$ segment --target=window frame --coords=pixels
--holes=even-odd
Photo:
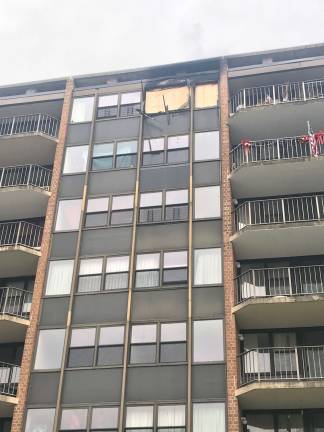
[[[206,318],[202,319],[194,319],[192,322],[192,364],[220,364],[225,363],[225,357],[226,353],[225,348],[225,333],[224,318]],[[198,332],[195,329],[195,323],[208,322],[214,322],[221,323],[221,332],[222,336],[221,343],[221,350],[222,358],[215,360],[216,359],[210,360],[195,360],[195,332]],[[214,349],[218,350],[220,343],[215,337],[214,341],[215,341]],[[199,338],[201,340],[201,334]],[[210,343],[207,345],[210,346]],[[217,351],[217,355],[219,354]]]
[[[139,150],[138,145],[138,137],[131,139],[117,139],[109,141],[95,142],[93,146],[90,158],[90,165],[89,172],[104,172],[120,170],[131,169],[137,169],[138,153]],[[102,156],[94,156],[94,153],[96,145],[103,145],[106,144],[112,144],[112,152],[111,157],[110,155]],[[122,143],[126,143],[131,142],[136,143],[136,152],[125,153],[121,154],[118,153],[118,144]],[[106,167],[102,169],[94,169],[94,161],[102,159],[106,159],[111,158],[112,164],[111,162],[111,167],[108,168]],[[122,155],[126,155],[132,157],[134,160],[134,162],[128,166],[117,166],[118,158]]]
[[[70,124],[74,124],[91,123],[93,120],[94,111],[95,107],[95,97],[92,93],[92,95],[80,96],[73,97],[72,105],[70,114],[69,118],[69,122]],[[85,120],[77,121],[73,121],[74,103],[75,100],[80,100],[82,99],[92,99],[91,116],[91,118]]]
[[[59,199],[57,200],[56,209],[55,222],[54,231],[55,233],[60,232],[74,232],[79,230],[82,222],[81,218],[82,212],[82,198],[62,198],[64,199]],[[57,225],[58,225],[59,216],[60,208],[60,204],[63,202],[67,202],[70,201],[74,201],[79,203],[79,220],[76,228],[63,228],[58,229]]]
[[[137,90],[127,91],[129,92],[122,91],[124,92],[103,93],[98,95],[98,102],[95,108],[95,115],[96,121],[116,119],[123,118],[127,118],[138,117],[141,115],[140,111],[142,106],[143,98],[143,94],[142,90],[138,89]],[[100,101],[100,97],[104,97],[105,96],[117,96],[117,105],[107,105],[99,106]],[[122,103],[123,95],[131,94],[135,94],[138,93],[140,97],[139,98],[139,102],[133,103]],[[99,110],[107,109],[108,108],[116,108],[116,115],[106,116],[98,116]],[[133,107],[133,111],[139,110],[137,114],[126,115],[122,115],[122,107]]]
[[[189,134],[172,134],[170,135],[165,135],[158,137],[147,138],[143,138],[142,148],[141,163],[141,167],[145,168],[146,167],[158,166],[165,165],[170,165],[189,164],[189,151],[190,149]],[[163,150],[148,151],[144,151],[145,142],[158,139],[163,140]],[[168,147],[169,139],[177,137],[187,137],[188,144],[186,147],[180,146],[175,148],[169,149]],[[169,153],[174,153],[180,150],[180,151],[185,149],[187,150],[187,160],[169,162]],[[150,155],[155,153],[159,153],[162,154],[162,161],[157,163],[144,163],[144,155]]]
[[[85,173],[87,170],[88,161],[89,157],[89,145],[87,144],[82,144],[78,145],[72,146],[67,146],[65,149],[64,156],[64,160],[62,166],[62,176],[74,175],[82,173]],[[79,148],[81,148],[86,149],[85,168],[81,170],[74,170],[67,172],[65,171],[65,167],[67,160],[67,154],[74,151]]]

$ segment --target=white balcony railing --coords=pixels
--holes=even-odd
[[[51,181],[52,171],[48,169],[38,165],[25,165],[23,166],[18,166],[4,167],[0,168],[0,188],[18,187],[27,186],[31,186],[38,187],[45,190],[49,191]]]
[[[324,98],[324,79],[317,79],[319,80],[314,80],[298,82],[290,82],[257,87],[247,88],[242,89],[231,98],[231,113],[235,113],[241,110],[257,106],[273,105],[278,104],[305,101]]]
[[[59,124],[59,120],[55,118],[45,114],[41,114],[37,114],[23,115],[8,117],[0,117],[0,137],[24,134],[35,134],[40,133],[56,138],[58,134]]]
[[[9,286],[10,287],[0,287],[0,314],[7,315],[11,315],[27,319],[29,318],[31,306],[32,298],[32,292],[27,291],[17,288]]]
[[[19,381],[20,373],[20,366],[2,362],[0,362],[0,394],[12,396],[16,396]]]
[[[41,245],[42,231],[43,231],[42,227],[25,221],[20,221],[18,222],[8,222],[0,223],[0,247],[13,246],[23,246],[35,249],[39,249]]]

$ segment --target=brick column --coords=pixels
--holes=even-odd
[[[57,145],[54,160],[51,187],[51,195],[49,199],[45,220],[41,249],[41,257],[39,258],[34,286],[29,326],[26,334],[18,391],[18,403],[14,409],[11,432],[22,432],[23,428],[30,375],[32,369],[33,355],[35,348],[37,334],[37,330],[41,307],[41,301],[45,279],[47,263],[49,256],[51,241],[51,235],[54,221],[56,204],[64,152],[64,148],[66,136],[73,90],[73,80],[68,80],[66,86]]]
[[[227,428],[228,432],[239,432],[241,423],[240,422],[238,402],[235,396],[235,391],[237,387],[238,377],[237,356],[238,350],[237,333],[235,319],[232,313],[232,307],[234,306],[235,292],[234,278],[235,274],[235,260],[232,245],[230,241],[230,236],[232,235],[233,219],[233,205],[232,200],[231,185],[228,177],[231,170],[229,152],[230,154],[229,119],[229,94],[226,59],[221,61],[219,88],[220,118],[221,167],[222,177],[221,183],[222,187],[223,232],[224,252],[224,277],[225,327],[226,361],[227,373],[226,379],[227,385]]]

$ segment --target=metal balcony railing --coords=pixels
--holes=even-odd
[[[43,231],[42,227],[28,222],[22,221],[17,222],[8,222],[0,223],[0,247],[11,246],[23,246],[35,249],[39,249],[41,245],[42,231]]]
[[[4,136],[8,136],[24,134],[34,134],[41,133],[56,138],[58,134],[59,124],[59,120],[46,114],[39,114],[22,115],[9,117],[0,117],[0,137]]]
[[[231,98],[231,113],[235,113],[243,109],[257,106],[272,105],[285,103],[298,102],[324,98],[324,80],[319,79],[317,80],[313,80],[297,82],[290,82],[242,89]]]
[[[310,266],[286,267],[251,269],[245,272],[236,278],[236,302],[239,303],[252,298],[267,297],[324,294],[324,265],[314,265]]]
[[[49,191],[51,181],[52,171],[48,169],[38,165],[25,165],[23,166],[0,167],[0,188],[16,187],[27,186],[31,186],[38,187],[47,191]]]
[[[20,366],[15,365],[7,363],[0,362],[0,394],[12,396],[16,396],[19,381],[20,373]]]
[[[281,347],[259,348],[254,348],[239,355],[240,368],[241,372],[241,385],[257,381],[305,380],[311,380],[324,379],[324,346],[300,346],[298,347]]]
[[[29,318],[31,306],[32,298],[32,293],[21,289],[9,286],[10,287],[0,287],[0,314],[7,315],[11,315],[27,319]]]
[[[276,160],[284,160],[304,158],[312,156],[311,144],[303,141],[301,136],[297,136],[293,137],[287,137],[275,139],[270,139],[255,141],[251,141],[248,150],[241,143],[231,151],[231,162],[232,170],[234,170],[240,166],[257,162],[262,162]],[[324,155],[324,145],[319,145],[318,148],[319,155]]]
[[[247,201],[238,206],[235,210],[235,227],[238,232],[248,226],[269,224],[290,223],[301,222],[318,221],[324,219],[324,195],[313,195],[311,196],[303,196],[280,198],[261,200]]]

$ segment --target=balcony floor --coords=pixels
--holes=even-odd
[[[29,325],[30,321],[27,319],[5,314],[0,314],[0,344],[3,343],[24,342],[25,338],[26,332]]]
[[[1,204],[0,211],[0,220],[27,219],[45,216],[49,195],[50,197],[50,192],[40,188],[31,186],[18,186],[20,187],[0,188],[0,195]]]
[[[8,396],[0,394],[0,417],[4,418],[8,417],[6,418],[12,417],[13,412],[14,408],[18,403],[18,397]]]
[[[0,247],[0,278],[10,277],[29,276],[35,275],[37,266],[38,259],[40,255],[40,250],[33,249],[22,246],[11,246],[7,247]]]

